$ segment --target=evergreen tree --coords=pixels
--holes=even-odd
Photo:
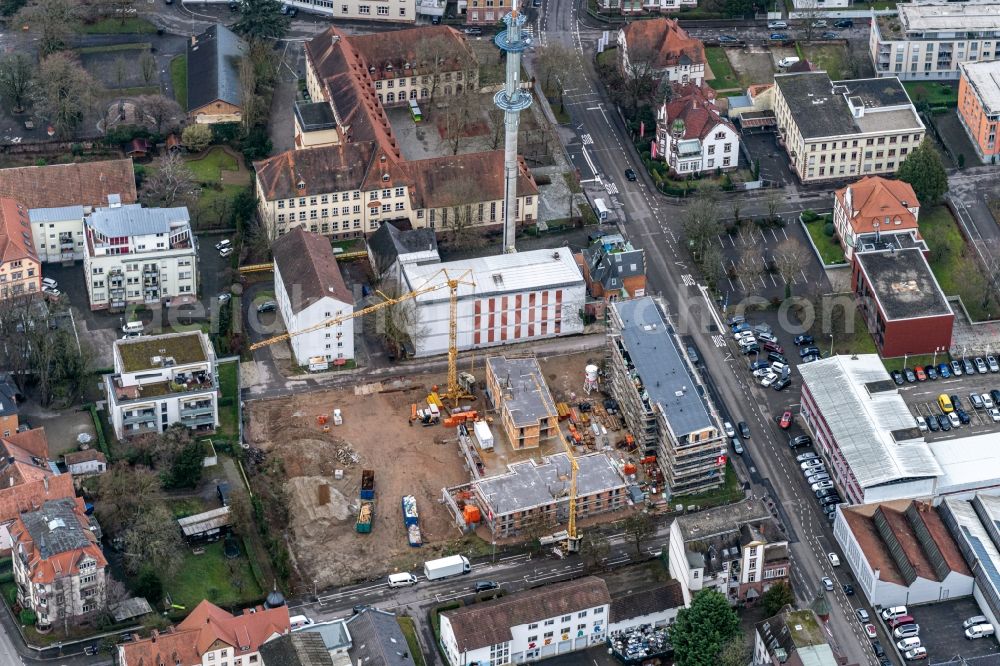
[[[238,34],[248,40],[278,40],[284,37],[289,27],[290,18],[280,12],[281,4],[278,0],[242,0],[240,4],[240,17],[233,26],[233,30]]]
[[[675,663],[679,666],[717,666],[719,653],[729,640],[740,633],[739,620],[736,613],[722,594],[713,589],[704,589],[694,597],[690,607],[681,610],[670,630],[670,638],[674,648]]]
[[[907,156],[900,166],[897,174],[899,179],[910,184],[913,188],[921,205],[929,206],[939,203],[948,188],[948,180],[939,155],[926,138],[922,143]]]

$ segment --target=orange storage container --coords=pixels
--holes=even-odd
[[[625,474],[630,475],[636,473],[636,465],[629,463],[625,464],[623,469]]]
[[[466,504],[463,508],[463,516],[467,524],[468,523],[478,523],[481,519],[480,511],[477,506],[470,504]]]

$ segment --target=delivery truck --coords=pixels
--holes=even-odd
[[[426,561],[424,565],[424,569],[425,577],[429,580],[435,580],[468,573],[471,571],[471,565],[469,561],[465,556],[458,555]]]

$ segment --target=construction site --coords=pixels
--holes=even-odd
[[[250,477],[253,490],[281,498],[287,507],[289,544],[300,577],[323,586],[349,583],[369,577],[372,571],[406,570],[433,556],[457,551],[459,540],[474,534],[488,543],[492,540],[517,541],[540,537],[540,530],[568,530],[574,464],[578,468],[575,518],[612,519],[634,503],[641,503],[645,492],[656,492],[659,475],[654,459],[643,458],[600,387],[598,351],[546,358],[489,356],[480,361],[459,358],[461,391],[473,394],[451,407],[441,397],[448,377],[432,374],[341,389],[310,392],[255,402],[248,412],[247,443],[263,457],[282,462]],[[534,400],[543,405],[540,415],[551,425],[526,446],[507,435],[517,418]],[[538,372],[521,374],[532,366]]]

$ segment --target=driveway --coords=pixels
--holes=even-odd
[[[760,166],[760,177],[765,180],[777,183],[782,186],[797,185],[797,179],[789,167],[787,154],[777,145],[775,134],[771,133],[748,134],[743,132],[741,139],[752,160],[759,160]]]

